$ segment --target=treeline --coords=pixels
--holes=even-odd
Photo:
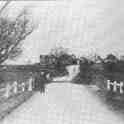
[[[118,58],[113,54],[109,54],[104,58],[100,57],[102,56],[94,55],[95,56],[90,58],[84,57],[83,56],[79,58],[74,55],[75,54],[70,54],[67,49],[60,47],[61,48],[56,48],[51,51],[48,55],[46,55],[44,56],[48,59],[43,59],[43,55],[40,59],[40,63],[41,65],[44,63],[49,65],[53,65],[57,73],[53,76],[62,76],[67,75],[67,73],[66,66],[68,65],[80,63],[80,72],[77,76],[73,81],[74,83],[81,84],[94,84],[98,82],[101,83],[97,85],[104,85],[105,81],[108,79],[112,80],[112,81],[116,80],[117,81],[124,81],[123,72],[124,74],[124,59],[122,56],[120,59]],[[43,61],[43,60],[47,60],[48,61]]]
[[[65,48],[59,47],[61,48],[56,48],[52,50],[51,51],[48,55],[40,55],[40,65],[43,66],[47,66],[47,68],[50,67],[54,68],[56,70],[56,74],[55,72],[54,76],[63,76],[68,74],[67,69],[66,71],[66,66],[69,65],[75,64],[77,63],[77,59],[75,55],[73,54],[68,53],[68,52]]]
[[[94,60],[92,60],[82,57],[80,61],[81,61],[80,64],[80,72],[78,76],[77,77],[76,82],[80,83],[89,84],[93,84],[97,82],[104,83],[106,79],[109,79],[113,81],[115,80],[118,81],[124,81],[124,76],[123,78],[124,70],[124,60],[122,59],[118,59],[115,55],[111,54],[109,54],[104,58],[99,57],[101,56],[94,56]]]

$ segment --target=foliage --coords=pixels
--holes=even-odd
[[[105,59],[105,61],[109,62],[113,62],[113,63],[118,61],[118,59],[115,55],[111,54],[108,54]]]
[[[63,75],[67,74],[66,66],[68,65],[75,64],[76,64],[77,60],[76,56],[72,54],[69,54],[68,49],[66,49],[62,47],[57,47],[59,48],[52,49],[50,53],[50,56],[54,56],[55,59],[56,57],[55,67],[56,69],[59,73],[63,73]]]
[[[63,55],[68,54],[68,49],[66,48],[61,47],[57,47],[52,49],[51,48],[50,55],[53,55],[57,57],[58,58]]]
[[[84,57],[81,57],[80,66],[80,72],[79,73],[74,80],[74,82],[76,82],[78,84],[91,84],[92,82],[92,75],[93,71],[91,67],[92,67],[93,64],[91,60],[90,62],[87,58]]]

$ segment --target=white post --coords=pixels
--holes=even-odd
[[[50,79],[50,75],[49,72],[46,76],[47,79]]]
[[[115,80],[113,83],[113,91],[116,92],[117,90],[117,82]]]
[[[32,91],[33,87],[32,88],[33,82],[33,78],[31,77],[28,82],[29,87],[28,85],[28,91]]]
[[[80,65],[80,60],[77,60],[77,65]]]
[[[107,89],[110,90],[112,88],[110,87],[111,83],[110,80],[107,80]]]
[[[123,94],[123,82],[120,82],[120,94]]]
[[[26,91],[25,90],[25,83],[23,81],[21,85],[22,89],[22,92]]]
[[[14,81],[13,86],[14,90],[13,88],[13,91],[16,95],[18,89],[17,86],[17,81]]]
[[[45,74],[43,73],[45,72],[41,72],[41,75]]]
[[[7,98],[11,95],[10,94],[11,87],[9,83],[6,85],[4,97]]]

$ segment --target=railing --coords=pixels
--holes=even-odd
[[[32,91],[33,89],[34,84],[34,80],[33,77],[31,77],[25,82],[19,83],[16,81],[15,80],[12,84],[8,83],[10,82],[6,83],[6,86],[0,89],[0,91],[1,97],[8,98],[13,95],[17,95],[15,94],[21,93],[27,91]]]
[[[116,89],[120,88],[119,89],[120,94],[123,94],[124,92],[124,83],[122,82],[118,83],[117,81],[112,82],[109,80],[107,80],[107,90],[110,90],[108,91],[112,90],[113,92],[117,92],[118,90]]]

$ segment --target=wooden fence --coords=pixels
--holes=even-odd
[[[108,91],[112,90],[114,92],[118,92],[118,88],[119,89],[119,93],[122,94],[124,93],[124,83],[122,82],[118,83],[117,81],[112,82],[109,80],[107,80],[107,90],[110,90]]]

